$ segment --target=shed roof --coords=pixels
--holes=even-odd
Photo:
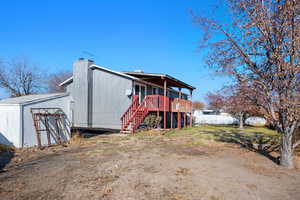
[[[70,95],[67,93],[54,93],[50,94],[41,94],[29,95],[17,97],[9,98],[1,100],[0,101],[0,105],[20,105],[34,103],[42,101],[51,99],[56,98],[67,96]]]

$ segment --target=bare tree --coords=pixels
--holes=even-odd
[[[204,108],[205,106],[203,102],[197,101],[193,101],[192,107],[193,105],[193,110],[200,110]]]
[[[254,93],[253,95],[253,90],[248,86],[244,84],[237,84],[239,85],[234,85],[228,86],[222,91],[226,90],[227,94],[228,95],[224,98],[225,100],[225,111],[231,114],[237,118],[238,118],[239,122],[239,128],[242,129],[244,128],[245,119],[251,116],[261,116],[262,112],[258,106],[254,103],[253,104],[252,97],[256,95]]]
[[[212,92],[207,93],[206,98],[207,104],[209,109],[220,111],[224,109],[225,107],[225,103],[226,99],[224,95],[223,95],[221,91],[219,91],[214,93]]]
[[[232,23],[224,25],[209,17],[203,16],[195,16],[195,21],[202,29],[204,33],[201,47],[210,47],[211,52],[207,64],[217,71],[231,75],[238,82],[246,82],[253,87],[255,96],[253,98],[255,104],[264,110],[265,115],[272,124],[281,135],[280,159],[280,163],[283,167],[290,168],[294,168],[293,157],[293,153],[296,146],[300,144],[300,140],[293,142],[295,130],[299,125],[300,118],[299,105],[299,87],[300,67],[299,63],[300,57],[300,0],[227,0],[232,16]]]
[[[252,116],[261,116],[260,110],[258,106],[254,105],[249,96],[252,96],[251,92],[253,91],[245,85],[231,85],[225,87],[218,91],[214,93],[208,93],[206,98],[208,102],[209,108],[216,110],[221,110],[230,114],[239,120],[239,128],[244,128],[244,123],[247,117]]]
[[[55,92],[65,92],[65,88],[59,86],[60,82],[61,83],[72,76],[72,72],[66,71],[63,71],[56,73],[49,76],[47,84],[48,86],[48,91],[52,93]]]
[[[31,63],[25,58],[17,58],[7,62],[0,62],[0,87],[4,88],[10,95],[10,96],[14,97],[32,94],[38,93],[43,91],[44,87],[43,81],[43,74],[36,65]]]

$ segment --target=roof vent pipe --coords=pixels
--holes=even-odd
[[[90,59],[86,59],[82,57],[81,57],[77,60],[82,61],[87,60],[89,62],[94,63],[94,61]]]
[[[144,73],[144,71],[142,70],[134,70],[135,73]]]

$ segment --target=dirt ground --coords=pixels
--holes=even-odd
[[[249,151],[236,144],[223,143],[210,141],[198,143],[187,137],[147,136],[126,136],[117,134],[101,135],[87,139],[81,140],[67,147],[56,147],[48,148],[42,151],[32,149],[20,152],[16,152],[13,158],[0,175],[0,200],[20,199],[25,200],[29,199],[36,200],[46,199],[85,200],[89,199],[126,200],[160,199],[173,200],[247,200],[277,200],[300,199],[300,170],[296,169],[290,170],[285,170],[266,157],[254,152]]]

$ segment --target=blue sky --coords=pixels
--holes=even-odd
[[[0,24],[2,28],[0,35],[0,58],[8,60],[14,57],[25,56],[42,67],[46,73],[52,73],[61,70],[71,70],[73,61],[81,57],[90,57],[86,52],[91,53],[96,64],[116,70],[122,70],[127,71],[137,69],[141,69],[147,72],[166,73],[197,87],[192,100],[204,100],[205,94],[209,91],[213,91],[223,86],[226,82],[223,78],[213,76],[211,71],[206,68],[204,64],[205,51],[197,49],[198,44],[201,34],[200,30],[193,24],[189,9],[199,13],[212,9],[216,2],[212,1],[187,0],[183,1],[157,1],[153,0],[143,1],[91,0],[79,1],[57,0],[47,1],[29,0],[25,1],[17,0],[1,1]],[[221,19],[225,12],[215,12],[215,17]],[[0,97],[6,97],[5,92],[0,89]]]

